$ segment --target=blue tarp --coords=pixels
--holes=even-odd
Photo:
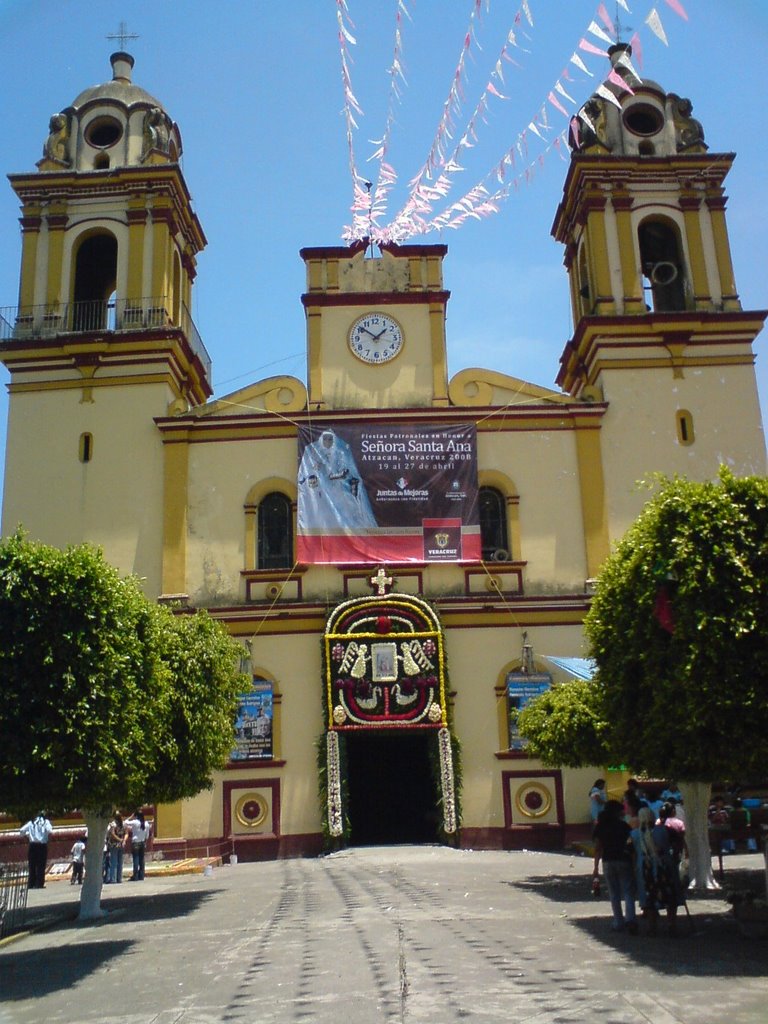
[[[588,680],[592,678],[596,671],[596,664],[590,659],[571,657],[540,656],[545,660],[551,663],[576,678],[581,679]]]

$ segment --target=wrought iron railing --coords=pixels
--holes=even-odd
[[[0,863],[0,938],[4,937],[23,925],[27,906],[28,872],[27,862],[13,862],[11,863]]]
[[[185,334],[194,353],[199,357],[205,368],[206,375],[210,377],[211,361],[200,335],[186,306],[181,303],[177,313],[173,313],[173,305],[167,297],[137,299],[95,300],[0,308],[0,342],[49,338],[60,335],[99,332],[124,332],[138,330],[177,327]]]

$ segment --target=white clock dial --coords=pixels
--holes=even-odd
[[[404,341],[402,328],[391,316],[378,312],[372,312],[359,317],[350,328],[348,343],[353,354],[366,363],[373,364],[385,363],[394,358],[400,352]]]

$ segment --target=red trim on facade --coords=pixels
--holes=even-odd
[[[311,292],[302,294],[301,301],[305,308],[316,307],[341,306],[358,307],[362,309],[370,309],[375,306],[402,305],[446,304],[450,297],[450,291],[443,290],[395,292],[332,292]]]

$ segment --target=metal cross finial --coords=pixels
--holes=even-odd
[[[121,50],[125,48],[125,44],[127,40],[134,40],[139,38],[138,34],[129,33],[127,29],[127,25],[125,21],[120,21],[117,33],[108,34],[106,37],[108,40],[119,39]]]
[[[620,18],[619,8],[619,4],[617,1],[616,6],[615,31],[617,45],[622,41],[622,33],[627,32],[632,30],[632,26],[628,25],[622,25]]]
[[[391,576],[387,576],[384,568],[380,566],[375,575],[370,578],[370,583],[377,588],[377,596],[384,596],[387,592],[386,588],[391,586],[393,582],[393,578]]]

